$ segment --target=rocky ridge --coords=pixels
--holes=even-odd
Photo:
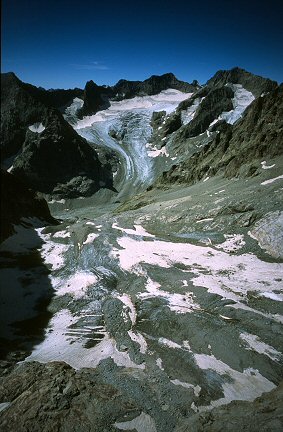
[[[42,103],[41,90],[23,83],[12,73],[3,74],[2,81],[1,125],[3,137],[1,150],[3,159],[15,155],[11,170],[17,177],[25,181],[29,186],[38,191],[59,196],[74,197],[91,195],[103,186],[112,188],[112,172],[102,166],[94,149],[81,137],[73,129],[64,119],[60,112]]]
[[[135,96],[153,95],[159,93],[163,90],[170,88],[178,90],[185,92],[193,92],[200,87],[197,81],[195,81],[191,84],[178,80],[172,73],[168,73],[163,75],[159,76],[154,75],[147,79],[143,81],[136,81],[120,80],[113,88],[113,92],[117,100],[131,98]]]
[[[183,182],[187,184],[191,184],[202,179],[206,176],[212,176],[220,173],[229,178],[238,176],[255,175],[259,164],[254,161],[267,157],[274,157],[283,153],[283,129],[282,125],[283,111],[283,85],[280,85],[271,92],[266,95],[255,100],[247,109],[243,118],[237,122],[234,126],[228,125],[220,130],[210,144],[208,144],[201,150],[193,156],[177,166],[173,166],[169,171],[163,174],[162,179],[159,180],[159,184],[166,183]]]
[[[82,108],[77,111],[78,118],[83,118],[81,117],[94,114],[98,111],[106,109],[110,106],[109,100],[113,95],[112,88],[105,86],[99,86],[91,80],[86,83],[82,99],[84,102]]]
[[[211,88],[214,87],[221,87],[229,83],[236,84],[240,84],[249,91],[253,93],[256,98],[275,89],[277,85],[277,83],[267,78],[255,75],[239,67],[235,67],[230,70],[221,70],[217,72],[212,78],[207,81],[206,85]]]

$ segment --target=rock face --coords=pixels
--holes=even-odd
[[[264,93],[270,92],[276,88],[277,84],[276,82],[253,74],[242,69],[238,67],[236,67],[230,70],[221,70],[216,73],[211,79],[207,81],[207,86],[212,87],[220,87],[228,83],[241,84],[245,88],[254,94],[255,97],[259,97]]]
[[[16,225],[20,223],[22,218],[35,217],[42,220],[42,224],[56,224],[57,222],[51,215],[46,201],[34,191],[30,189],[21,181],[11,174],[1,169],[1,234],[0,241],[2,241],[14,232],[13,225]]]
[[[233,90],[229,87],[222,86],[217,88],[210,89],[208,88],[205,93],[203,89],[202,89],[194,95],[191,99],[189,104],[187,104],[187,108],[192,105],[198,98],[206,96],[200,104],[193,119],[183,130],[180,137],[187,138],[196,136],[202,133],[207,129],[214,119],[218,117],[223,111],[229,111],[233,109],[232,99],[234,95]],[[182,107],[178,109],[180,113]]]
[[[129,391],[128,396],[124,394],[115,385],[107,384],[95,369],[84,369],[80,371],[76,371],[63,362],[53,362],[46,365],[33,362],[20,365],[7,376],[0,379],[0,399],[6,402],[0,415],[1,430],[10,431],[19,430],[46,431],[55,430],[83,432],[94,431],[100,432],[117,430],[114,426],[120,417],[122,423],[139,415],[141,409]],[[278,388],[258,398],[253,402],[235,401],[226,406],[221,406],[210,411],[193,415],[187,419],[182,417],[179,421],[173,432],[185,432],[189,431],[198,432],[222,432],[224,426],[230,431],[238,431],[239,427],[246,431],[253,432],[260,430],[279,432],[282,428],[282,401],[283,387],[282,383]],[[146,425],[142,422],[141,427]],[[149,430],[156,430],[155,427]]]
[[[2,134],[1,146],[2,160],[19,152],[25,139],[26,130],[28,126],[41,121],[47,112],[47,107],[39,100],[29,93],[24,84],[18,79],[14,73],[6,73],[1,75],[1,136]]]
[[[159,76],[154,75],[144,81],[133,81],[121,80],[113,87],[113,91],[116,99],[118,100],[130,98],[137,96],[152,95],[157,94],[164,90],[171,88],[185,92],[194,92],[199,88],[199,84],[195,81],[191,84],[178,80],[172,73],[169,73]]]
[[[276,432],[282,430],[283,424],[282,418],[283,416],[282,399],[283,395],[283,382],[281,385],[273,391],[258,398],[253,402],[235,401],[226,406],[216,408],[209,412],[197,414],[186,421],[180,421],[179,425],[174,430],[174,432],[220,432],[224,430],[231,432],[236,432],[240,429],[249,432],[256,432],[259,430],[267,432],[272,431]]]
[[[134,402],[122,395],[119,390],[111,385],[100,382],[95,370],[88,369],[77,372],[65,363],[55,362],[47,365],[36,363],[24,364],[13,372],[8,378],[1,380],[0,388],[1,400],[14,401],[12,410],[7,407],[0,415],[0,424],[4,431],[22,431],[26,430],[41,431],[60,430],[64,431],[71,430],[78,432],[107,431],[117,430],[111,425],[124,414],[139,414]],[[27,417],[23,412],[29,411]]]
[[[258,165],[254,165],[253,161],[266,156],[270,158],[283,154],[283,131],[282,127],[283,109],[283,85],[280,85],[268,94],[255,100],[247,109],[243,118],[233,126],[227,125],[227,127],[221,129],[212,142],[204,147],[201,151],[179,165],[172,167],[166,174],[165,172],[159,182],[164,183],[184,182],[188,184],[194,183],[206,176],[211,176],[217,174],[223,174],[229,178],[237,176],[243,176],[252,175],[256,172]]]
[[[250,233],[251,237],[257,240],[262,249],[266,250],[272,257],[283,259],[283,212],[277,211],[268,213],[265,217],[258,221],[253,228]]]
[[[110,106],[109,99],[112,95],[112,91],[110,87],[103,86],[99,86],[92,81],[87,81],[84,91],[83,98],[84,102],[83,106],[80,111],[79,109],[78,116],[81,118],[88,115],[95,114],[97,111],[105,109]]]
[[[83,90],[78,88],[70,89],[53,89],[47,90],[39,88],[34,88],[36,89],[36,93],[41,99],[44,104],[58,109],[61,111],[63,111],[65,107],[71,104],[74,98],[78,98],[83,99]],[[30,87],[34,87],[29,85]]]
[[[56,111],[51,110],[45,118],[45,129],[39,133],[27,130],[22,152],[15,160],[12,171],[17,177],[21,178],[38,191],[50,194],[52,193],[60,195],[60,191],[64,196],[71,197],[91,195],[99,189],[99,182],[104,180],[100,164],[98,160],[96,152],[92,149],[84,139],[79,136],[67,122]],[[68,184],[69,192],[61,187]],[[78,179],[75,183],[69,184],[74,178]]]
[[[3,159],[19,153],[13,163],[13,173],[34,189],[46,193],[53,193],[67,197],[88,196],[94,193],[102,186],[112,188],[112,175],[108,169],[104,169],[98,159],[97,154],[89,145],[86,140],[79,136],[74,130],[64,119],[60,112],[42,103],[42,91],[33,86],[22,83],[14,74],[7,73],[3,75],[2,104],[2,114],[1,119],[2,133],[4,138],[2,144],[2,155]]]

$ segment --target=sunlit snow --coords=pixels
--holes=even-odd
[[[35,133],[40,133],[44,131],[45,129],[45,128],[42,123],[37,122],[32,125],[28,127],[29,130]]]
[[[241,118],[246,108],[252,103],[255,98],[252,93],[247,90],[240,84],[232,84],[230,83],[225,85],[229,86],[234,92],[234,97],[232,100],[233,106],[233,110],[221,113],[210,125],[210,127],[218,121],[223,120],[230,124],[234,124],[238,120]]]

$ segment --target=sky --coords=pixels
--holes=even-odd
[[[2,0],[2,49],[1,68],[2,72],[13,71],[23,81],[46,88],[83,88],[86,82],[91,79],[98,84],[114,85],[119,79],[144,80],[150,76],[173,72],[179,79],[190,82],[196,79],[203,84],[220,69],[230,69],[236,65],[256,74],[270,78],[279,82],[283,82],[283,0],[239,0],[235,1],[225,0],[193,0],[150,0],[98,0],[89,1],[79,0],[49,0],[43,2],[39,0]]]

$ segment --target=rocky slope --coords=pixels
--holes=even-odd
[[[168,172],[164,173],[159,183],[167,183],[182,182],[189,184],[198,181],[206,176],[210,176],[218,174],[223,174],[229,178],[241,175],[256,175],[260,159],[268,157],[272,158],[283,153],[283,127],[282,123],[283,113],[283,86],[282,84],[266,95],[255,100],[247,109],[243,118],[233,126],[228,125],[221,129],[211,143],[207,145],[199,152],[189,159],[178,165],[171,168]],[[219,128],[216,123],[215,128]]]
[[[44,129],[40,132],[27,130],[22,150],[13,163],[12,173],[25,181],[32,187],[38,191],[59,196],[70,197],[85,196],[90,195],[97,191],[101,186],[106,186],[111,187],[111,173],[104,173],[96,153],[88,144],[84,139],[80,137],[66,121],[59,115],[54,110],[49,111],[44,120]]]
[[[41,90],[23,83],[13,74],[3,74],[2,83],[2,112],[1,119],[2,133],[4,138],[2,144],[2,159],[15,155],[12,170],[14,174],[25,181],[33,188],[41,192],[72,197],[91,195],[103,186],[112,188],[112,171],[102,166],[94,149],[82,138],[72,128],[64,119],[60,112],[44,104]]]
[[[188,109],[193,105],[198,98],[204,98],[196,111],[194,118],[185,126],[180,134],[180,138],[184,139],[196,136],[206,131],[215,118],[217,118],[223,111],[229,111],[233,109],[232,98],[234,97],[234,93],[230,87],[223,86],[210,89],[206,89],[196,93],[191,99],[190,102],[186,107]],[[178,109],[179,116],[181,116],[183,105]]]
[[[64,363],[54,362],[47,365],[36,363],[24,364],[12,372],[6,380],[0,379],[0,395],[2,400],[11,401],[6,403],[5,409],[0,416],[2,431],[12,432],[16,429],[20,432],[25,430],[40,431],[61,430],[66,431],[71,429],[76,432],[93,432],[116,431],[120,429],[138,431],[151,432],[156,431],[154,424],[147,415],[141,413],[140,409],[131,394],[122,395],[117,387],[106,383],[99,377],[99,373],[92,369],[85,369],[79,372]],[[283,424],[283,409],[281,404],[283,395],[283,383],[276,389],[258,398],[252,403],[237,401],[223,407],[216,408],[211,411],[194,415],[187,419],[181,419],[172,432],[222,432],[224,424],[227,431],[237,432],[239,427],[248,432],[257,432],[259,427],[263,432],[279,431]],[[132,420],[139,417],[139,422]],[[29,416],[25,416],[28,410]]]
[[[283,395],[283,382],[274,390],[258,398],[253,403],[235,401],[226,406],[214,409],[207,413],[198,414],[185,421],[181,421],[174,430],[174,432],[219,432],[223,431],[223,425],[225,425],[225,430],[232,432],[237,432],[240,428],[246,432],[256,432],[259,430],[266,432],[273,431],[280,431],[283,426],[283,409],[282,405]]]

